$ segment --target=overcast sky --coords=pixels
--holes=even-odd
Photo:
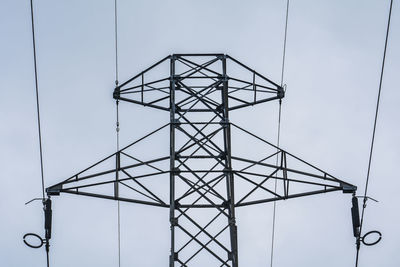
[[[281,146],[324,170],[357,186],[361,195],[364,189],[387,19],[389,1],[375,0],[292,0],[289,21],[285,81],[288,89],[283,104]],[[35,0],[37,48],[45,176],[46,187],[64,179],[115,151],[115,108],[112,94],[114,83],[114,35],[113,14],[114,0],[83,1]],[[212,52],[229,54],[279,83],[280,75],[286,1],[232,1],[155,0],[139,1],[119,0],[119,39],[120,81],[126,80],[168,54]],[[0,163],[0,265],[8,267],[21,266],[45,266],[45,249],[33,250],[23,245],[22,236],[27,232],[43,233],[43,214],[40,202],[24,206],[25,201],[41,196],[39,153],[37,132],[29,0],[3,0],[0,4]],[[361,248],[360,267],[389,266],[400,266],[400,223],[398,189],[400,185],[397,169],[400,158],[400,92],[398,87],[400,80],[400,6],[395,1],[372,166],[369,194],[380,203],[368,202],[364,230],[381,230],[384,239],[376,246]],[[355,251],[350,214],[351,196],[335,192],[277,203],[276,247],[274,261],[276,267],[303,266],[354,266]],[[116,202],[68,195],[53,198],[53,237],[51,241],[51,266],[118,266]],[[169,231],[168,210],[121,203],[122,229],[121,266],[167,266],[169,251]],[[268,266],[271,240],[272,203],[238,210],[239,265],[255,267]],[[121,107],[121,144],[126,144],[169,121],[166,113],[124,103]],[[276,141],[277,103],[272,102],[232,114],[231,120],[272,141]]]

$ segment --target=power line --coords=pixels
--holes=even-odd
[[[45,200],[44,172],[43,161],[42,137],[41,132],[40,105],[39,96],[38,75],[37,66],[36,43],[35,33],[34,20],[34,13],[33,0],[30,0],[31,21],[32,41],[33,50],[34,70],[35,82],[36,104],[37,115],[38,135],[39,142],[40,160],[41,177],[42,193],[42,200],[44,208],[45,214],[46,214],[47,205],[46,204],[50,199]],[[49,267],[49,241],[50,235],[46,228],[46,240],[45,244],[46,252],[46,259],[47,267]],[[45,225],[47,225],[45,217]]]
[[[281,87],[283,87],[284,74],[285,66],[286,51],[287,37],[288,20],[289,12],[290,0],[287,0],[286,10],[285,29],[284,35],[283,52],[282,58],[281,79]],[[273,217],[272,230],[271,245],[270,266],[272,267],[273,265],[274,247],[275,235],[276,213],[276,202],[274,202],[273,205]],[[280,145],[280,139],[281,119],[282,101],[283,100],[279,99],[279,109],[278,120],[277,141],[277,147],[281,146]],[[277,179],[275,179],[274,187],[274,191],[276,194],[277,188]],[[276,160],[276,164],[278,167],[278,156],[277,154]]]
[[[276,213],[276,201],[274,201],[273,204],[273,220],[272,229],[271,246],[270,265],[272,267],[273,265],[274,247],[275,233]],[[279,106],[278,125],[278,132],[277,143],[277,147],[279,147],[280,143],[280,138],[281,112],[282,102],[280,98],[279,102]],[[274,193],[276,193],[277,189],[277,179],[275,179],[274,189]],[[276,162],[276,166],[278,166],[278,156],[277,154]]]
[[[118,80],[118,11],[117,0],[114,0],[114,27],[115,49],[115,84],[117,87],[119,83]],[[118,266],[120,267],[121,265],[121,236],[120,215],[120,202],[121,201],[117,200],[117,210],[118,232]],[[119,102],[120,101],[116,100],[116,144],[117,150],[118,152],[120,148],[119,139],[119,132],[120,128],[119,117]],[[119,170],[117,168],[116,172],[117,174]],[[118,183],[117,186],[119,186]]]
[[[114,0],[114,22],[115,46],[115,81],[117,87],[118,85],[118,21],[117,4],[117,0]]]
[[[285,29],[284,37],[283,52],[282,61],[281,78],[281,86],[283,86],[284,75],[285,63],[286,53],[287,35],[288,22],[289,10],[290,0],[287,0],[286,12]]]
[[[367,197],[368,188],[370,176],[370,171],[371,167],[373,150],[374,146],[375,137],[377,121],[379,110],[380,101],[381,93],[383,78],[385,64],[387,48],[389,34],[391,18],[392,10],[393,0],[390,1],[390,6],[387,25],[384,50],[381,69],[379,87],[375,114],[373,131],[370,149],[368,167],[364,195],[363,200],[363,204],[361,220],[360,225],[360,234],[361,236],[365,212]],[[356,267],[358,266],[359,255],[360,245],[360,238],[358,238],[357,243],[356,263]]]
[[[37,63],[36,48],[35,32],[34,23],[34,15],[33,0],[30,0],[31,18],[32,43],[33,47],[34,70],[35,82],[36,102],[37,116],[38,134],[39,142],[40,158],[41,176],[42,190],[42,194],[43,200],[45,197],[44,176],[43,160],[42,141],[41,133],[40,112],[39,96],[38,81]]]
[[[120,217],[120,202],[121,201],[117,200],[117,205],[118,213],[117,211],[118,223],[118,266],[120,267],[121,265],[121,236]],[[117,145],[117,151],[119,151],[119,129],[120,131],[119,124],[119,102],[117,99],[116,104],[116,116],[117,120],[116,125],[116,133],[117,139],[116,137]],[[116,172],[120,171],[117,168]]]

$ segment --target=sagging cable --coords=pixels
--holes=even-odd
[[[363,204],[361,217],[359,229],[359,234],[356,238],[356,255],[355,266],[357,267],[359,260],[360,244],[362,243],[365,245],[369,246],[377,244],[382,238],[382,234],[378,231],[374,230],[375,231],[370,231],[363,235],[362,236],[363,224],[365,215],[365,211],[367,204],[367,199],[372,199],[367,196],[370,176],[370,172],[371,168],[373,151],[374,145],[377,122],[379,110],[380,101],[384,71],[388,41],[390,29],[390,25],[392,12],[393,0],[391,0],[390,5],[387,23],[385,41],[381,67],[378,94],[376,105],[375,116],[371,143],[370,148],[369,158],[368,165],[367,174],[363,199]],[[365,238],[372,234],[377,234],[378,236],[377,240],[373,242],[365,242]]]

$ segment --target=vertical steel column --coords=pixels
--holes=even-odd
[[[119,198],[119,179],[120,161],[120,153],[119,151],[115,154],[116,162],[115,178],[114,187],[114,198],[117,199]]]
[[[169,266],[174,267],[175,255],[175,228],[176,224],[175,211],[175,108],[176,110],[175,103],[175,63],[176,57],[173,55],[170,60],[170,216],[171,238],[171,252],[169,262]]]
[[[222,95],[222,105],[223,121],[222,121],[224,137],[225,163],[225,171],[227,186],[227,207],[229,211],[229,216],[228,221],[230,230],[231,250],[231,255],[229,255],[229,259],[232,260],[232,267],[238,267],[238,254],[237,233],[237,229],[235,215],[235,210],[234,203],[235,205],[234,192],[234,179],[232,171],[231,156],[231,134],[229,118],[228,91],[228,78],[226,68],[226,55],[223,55],[222,62],[223,86],[221,91]]]

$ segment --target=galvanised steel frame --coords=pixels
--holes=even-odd
[[[204,265],[204,257],[207,257],[207,266],[238,266],[238,247],[235,208],[244,206],[341,190],[346,193],[354,193],[357,187],[336,178],[229,121],[229,111],[283,98],[285,93],[282,87],[231,57],[223,54],[174,54],[163,59],[144,71],[117,87],[114,92],[115,99],[167,111],[170,115],[170,122],[140,139],[62,182],[46,189],[49,196],[67,193],[129,202],[168,208],[170,212],[171,242],[170,267],[177,266]],[[166,129],[169,129],[170,147],[169,154],[158,158],[140,159],[136,155],[135,145]],[[260,159],[252,159],[233,155],[231,133],[233,129],[253,139],[264,147],[254,145],[252,149],[259,148],[266,151],[266,156]],[[279,185],[274,192],[271,182],[277,180]],[[169,74],[161,78],[157,77],[168,68]],[[169,196],[161,191],[169,187]],[[157,183],[164,183],[162,189]],[[156,182],[148,183],[153,178]]]

